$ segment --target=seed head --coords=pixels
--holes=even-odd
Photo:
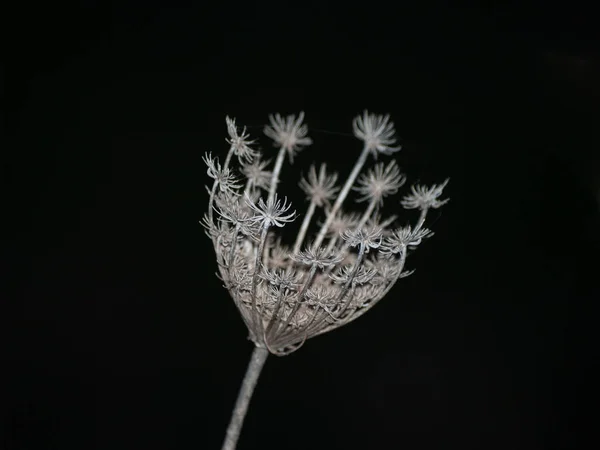
[[[362,115],[355,118],[353,124],[354,135],[359,139],[363,140],[368,150],[376,156],[378,152],[387,155],[400,151],[401,147],[392,147],[396,142],[394,125],[390,120],[389,115],[382,116],[382,115],[369,114],[366,109]]]
[[[430,187],[419,185],[415,185],[411,187],[412,193],[405,196],[401,203],[406,209],[418,209],[422,210],[432,208],[436,209],[447,203],[450,199],[438,200],[441,195],[443,190],[450,180],[446,179],[442,184],[438,185],[435,184]]]
[[[278,114],[272,116],[264,131],[281,148],[275,164],[277,177],[271,173],[270,161],[249,146],[254,143],[244,129],[240,135],[233,119],[226,118],[230,147],[224,165],[207,153],[203,159],[212,182],[209,192],[209,209],[202,222],[215,250],[219,277],[227,288],[248,328],[251,341],[277,355],[286,355],[300,348],[306,340],[349,323],[362,315],[381,300],[397,281],[412,272],[404,270],[409,248],[414,249],[433,233],[422,226],[429,208],[437,208],[448,200],[438,200],[447,182],[430,187],[414,186],[401,203],[406,209],[419,208],[421,213],[416,226],[394,227],[395,215],[383,219],[380,210],[384,198],[397,193],[406,181],[395,161],[377,164],[360,176],[367,156],[390,155],[397,151],[394,127],[388,116],[365,113],[355,118],[353,124],[354,134],[364,142],[363,153],[341,191],[336,186],[337,174],[327,174],[326,165],[311,165],[299,184],[309,203],[293,246],[284,244],[276,232],[298,218],[287,198],[276,191],[278,177],[287,170],[283,165],[285,153],[291,159],[302,148],[311,144],[303,113],[284,118]],[[369,201],[363,212],[344,212],[343,203],[351,192],[358,192],[358,201]],[[237,156],[239,167],[231,167],[232,156]]]
[[[386,166],[384,163],[378,163],[364,175],[358,179],[358,186],[353,189],[362,195],[356,200],[360,202],[367,200],[373,200],[380,204],[383,204],[383,198],[396,193],[401,186],[405,183],[406,179],[400,172],[399,168],[395,161],[391,160]]]
[[[337,180],[337,174],[326,175],[326,164],[322,164],[320,167],[318,176],[314,164],[310,167],[307,179],[302,178],[299,184],[303,191],[307,194],[307,198],[318,206],[329,205],[330,200],[334,198],[335,194],[339,191],[339,187],[334,186]]]
[[[258,152],[249,147],[254,144],[255,140],[250,140],[248,134],[246,134],[246,127],[239,135],[235,124],[235,119],[231,119],[226,116],[226,121],[229,138],[225,140],[230,144],[233,154],[237,156],[240,163],[247,162],[252,162],[253,158],[258,155]]]
[[[270,125],[264,127],[264,133],[274,141],[275,145],[285,148],[289,156],[290,162],[293,162],[293,156],[304,147],[312,144],[312,139],[306,136],[308,131],[307,126],[302,124],[304,117],[304,112],[301,112],[297,118],[293,115],[288,115],[285,119],[279,114],[269,115]]]

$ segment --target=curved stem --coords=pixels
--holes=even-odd
[[[264,343],[268,346],[269,336],[271,331],[275,324],[279,320],[278,318],[279,312],[284,303],[283,299],[284,289],[282,286],[279,286],[280,291],[279,292],[276,305],[271,318],[267,325],[266,329],[263,336]]]
[[[303,303],[303,297],[306,291],[310,286],[315,276],[318,267],[314,263],[311,268],[305,281],[297,294],[296,302],[294,306],[288,316],[287,319],[278,325],[277,333],[288,334],[290,333],[285,333],[285,331],[295,316],[299,309]]]
[[[216,190],[218,186],[218,182],[215,180],[212,187],[209,199],[208,212],[208,216],[210,224],[212,225],[214,224],[213,217],[214,217],[213,213],[214,197],[215,199]]]
[[[387,286],[386,288],[380,296],[381,299],[386,295],[400,278],[402,274],[406,260],[407,254],[407,249],[405,246],[401,251],[401,252],[398,264],[398,273]]]
[[[262,334],[262,320],[257,311],[256,291],[261,263],[267,237],[269,226],[265,224],[262,228],[259,245],[256,254],[254,271],[252,281],[252,290],[251,292],[252,304],[253,322],[257,340]]]
[[[268,199],[269,201],[273,201],[279,181],[279,177],[284,160],[286,152],[285,146],[281,148],[276,159],[272,175],[271,180]]]
[[[326,220],[318,234],[313,245],[313,250],[317,249],[322,242],[329,228],[342,204],[349,193],[354,183],[366,161],[369,153],[369,149],[366,144],[356,163],[345,184],[339,194],[332,208],[329,212]]]
[[[376,198],[372,198],[368,206],[360,220],[356,228],[361,229],[369,219],[379,201],[380,200]]]
[[[219,183],[215,180],[212,187],[209,200],[208,212],[209,218],[210,223],[213,224],[213,209],[214,199],[216,192],[217,187]],[[234,147],[233,149],[233,145],[228,152],[226,159],[224,163],[223,170],[224,172],[228,167],[230,162],[233,155]]]
[[[428,208],[423,208],[425,209],[421,210],[420,216],[416,226],[415,225],[414,231],[420,230],[424,224],[428,212]]]
[[[326,251],[329,255],[332,252],[339,239],[340,238],[336,235],[335,235],[333,236],[332,236],[327,246]]]
[[[371,301],[368,306],[363,308],[351,317],[351,320],[354,320],[361,316],[371,309],[374,305],[386,296],[396,283],[401,276],[403,270],[407,253],[405,247],[402,251],[399,261],[399,268],[398,273],[393,279],[389,281],[387,286],[382,292],[378,294],[376,298]],[[315,334],[316,335],[329,331],[329,328],[326,328]],[[337,327],[344,325],[348,323],[347,321],[340,324],[336,324],[336,328]]]
[[[227,154],[224,164],[223,168],[224,170],[228,168],[232,157],[234,152],[234,147],[232,146],[231,145],[230,149]]]
[[[246,183],[244,190],[244,195],[248,195],[250,198],[250,190],[252,187],[252,182],[250,178],[249,178]]]
[[[235,404],[222,448],[222,450],[235,450],[239,437],[252,395],[265,362],[269,352],[266,348],[255,346],[249,363]]]
[[[359,251],[355,264],[351,273],[348,279],[343,288],[338,295],[336,300],[336,304],[341,304],[344,298],[351,286],[353,286],[354,279],[358,273],[360,269],[365,252],[365,245],[360,244]],[[348,308],[353,299],[353,295],[350,295],[348,300],[342,308],[340,312],[338,313],[336,318],[340,318],[345,312]]]
[[[237,241],[237,237],[239,232],[240,226],[238,222],[235,226],[232,236],[232,240],[229,255],[229,257],[227,261],[227,265],[229,276],[231,276],[231,268],[233,264],[235,253]]]
[[[295,254],[299,252],[306,234],[309,225],[313,215],[314,215],[316,205],[314,201],[311,201],[305,216],[295,243],[293,249],[293,253]]]

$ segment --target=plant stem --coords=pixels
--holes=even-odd
[[[279,183],[279,177],[286,153],[286,149],[282,146],[276,159],[276,160],[272,174],[270,187],[269,192],[268,200],[271,201],[273,200],[276,192],[276,189]]]
[[[361,218],[356,228],[361,229],[369,219],[379,201],[379,199],[374,197],[371,200],[368,207]]]
[[[259,245],[257,250],[254,269],[254,273],[252,279],[252,288],[251,288],[253,327],[253,333],[257,339],[262,335],[263,328],[262,323],[262,318],[258,315],[257,305],[256,290],[258,282],[260,267],[262,263],[266,264],[264,253],[267,236],[269,228],[268,223],[264,223],[262,228]]]
[[[322,226],[313,244],[313,250],[316,250],[323,241],[328,230],[342,204],[349,193],[354,183],[366,161],[369,154],[369,150],[366,144],[356,163],[345,184],[339,194],[334,204],[329,212],[325,222]]]
[[[255,346],[249,363],[235,404],[222,448],[222,450],[235,450],[237,443],[254,389],[269,352],[266,348]]]
[[[414,229],[414,231],[420,230],[424,224],[428,212],[428,208],[425,208],[421,210],[420,216],[416,226]]]
[[[299,252],[300,250],[311,220],[314,214],[316,206],[315,202],[311,200],[311,202],[306,213],[294,246],[293,251],[294,254]]]

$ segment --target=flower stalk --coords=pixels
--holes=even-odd
[[[448,201],[439,199],[448,180],[439,185],[426,186],[414,185],[400,203],[404,209],[421,211],[415,225],[393,226],[396,215],[383,219],[379,214],[385,198],[396,193],[406,180],[395,161],[381,162],[363,172],[370,156],[391,155],[397,151],[394,126],[388,117],[365,113],[353,121],[354,135],[364,143],[362,149],[342,188],[336,187],[337,173],[328,173],[326,164],[311,166],[306,177],[300,180],[300,188],[305,192],[308,203],[298,234],[290,249],[276,237],[276,231],[298,218],[289,201],[277,192],[281,172],[287,159],[291,164],[295,155],[311,143],[302,113],[285,117],[273,115],[264,131],[278,149],[273,169],[269,171],[270,160],[263,159],[262,153],[251,148],[253,142],[244,130],[239,133],[234,120],[226,118],[230,147],[223,165],[209,154],[204,157],[208,176],[213,179],[209,192],[209,210],[201,221],[214,246],[219,276],[233,299],[255,345],[232,415],[222,450],[233,450],[236,446],[253,391],[268,354],[283,356],[298,350],[307,340],[345,325],[366,313],[390,291],[397,281],[411,273],[404,270],[407,255],[432,234],[424,225],[429,209],[440,207]],[[352,191],[358,192],[357,202],[367,202],[362,213],[344,213],[343,208]],[[315,220],[321,225],[312,235]],[[240,167],[236,168],[235,155]]]
[[[365,146],[354,166],[332,208],[328,213],[326,221],[322,226],[313,244],[313,249],[315,249],[321,245],[330,226],[350,191],[356,179],[367,160],[369,154],[369,150],[367,146]]]
[[[243,380],[238,395],[226,433],[225,439],[221,450],[235,450],[241,431],[243,424],[254,390],[263,367],[269,353],[266,348],[255,346]]]

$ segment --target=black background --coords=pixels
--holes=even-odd
[[[597,128],[600,69],[591,11],[545,7],[458,8],[439,5],[399,8],[372,2],[356,6],[328,2],[190,5],[184,2],[70,2],[18,11],[3,90],[7,191],[5,209],[7,263],[3,271],[21,311],[7,339],[9,356],[2,443],[9,449],[217,449],[220,445],[252,346],[233,303],[214,274],[216,267],[210,244],[198,223],[206,207],[204,152],[226,153],[224,114],[232,116],[258,138],[269,113],[304,111],[314,145],[284,168],[284,188],[300,212],[304,207],[295,182],[313,160],[325,161],[347,174],[361,146],[350,134],[352,118],[364,109],[391,114],[404,147],[396,158],[411,182],[434,183],[450,177],[448,205],[432,217],[435,235],[407,262],[417,273],[399,283],[382,303],[354,324],[310,341],[299,352],[284,358],[270,357],[259,382],[239,444],[239,449],[554,449],[579,448],[596,422],[592,392],[597,286],[600,215],[600,164]],[[264,152],[275,152],[263,138]]]

